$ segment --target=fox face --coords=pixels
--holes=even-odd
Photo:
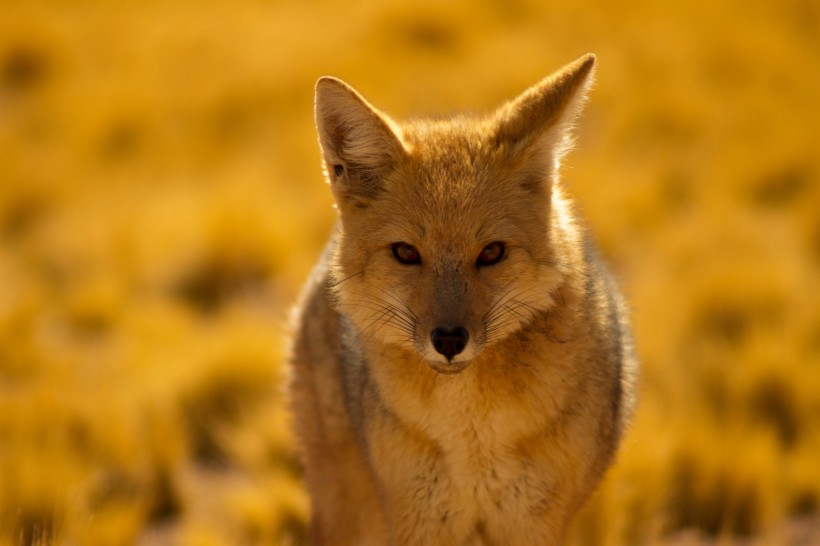
[[[478,119],[461,117],[438,121],[420,121],[399,125],[377,110],[351,88],[339,80],[323,77],[316,86],[316,120],[328,179],[340,214],[339,232],[332,264],[337,305],[363,338],[400,346],[428,363],[438,373],[459,373],[483,352],[552,307],[554,291],[563,277],[561,249],[567,246],[561,224],[569,221],[555,183],[559,162],[568,147],[568,129],[589,81],[593,60],[587,56],[498,109],[493,115]]]

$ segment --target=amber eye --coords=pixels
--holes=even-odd
[[[421,264],[421,258],[417,249],[410,244],[399,242],[400,243],[395,243],[391,246],[394,257],[401,263],[407,265]]]
[[[496,264],[504,257],[505,251],[505,246],[503,242],[496,241],[486,245],[480,253],[476,261],[476,266],[487,266]]]

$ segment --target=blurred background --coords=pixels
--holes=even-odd
[[[325,73],[342,77],[395,118],[465,110],[486,112],[585,51],[598,54],[598,81],[562,174],[629,296],[643,371],[640,406],[617,464],[579,518],[568,543],[573,546],[664,544],[820,545],[820,123],[820,4],[813,0],[648,2],[499,0],[398,3],[273,0],[37,2],[0,2],[0,545],[255,545],[302,544],[309,510],[283,404],[282,385],[290,309],[335,220],[330,193],[324,184],[312,118],[313,82]]]

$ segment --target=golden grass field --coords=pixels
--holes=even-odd
[[[644,364],[640,407],[616,466],[578,520],[570,546],[686,544],[707,540],[753,544],[820,544],[820,3],[810,0],[660,3],[427,0],[411,4],[281,0],[122,2],[0,2],[0,546],[178,544],[187,546],[301,544],[309,510],[283,406],[282,379],[289,310],[335,219],[330,194],[322,176],[312,117],[313,82],[324,73],[341,76],[395,117],[465,110],[487,111],[583,52],[598,53],[598,81],[579,129],[578,146],[565,163],[564,178],[617,273],[632,304],[637,343]]]

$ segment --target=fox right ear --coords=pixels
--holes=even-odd
[[[383,191],[382,178],[393,166],[403,151],[403,146],[397,129],[392,121],[373,107],[351,87],[339,79],[324,76],[317,81],[315,93],[315,118],[327,176],[337,201],[340,205],[350,200],[354,206],[365,207],[368,200],[378,196]]]
[[[549,180],[557,171],[561,159],[571,146],[572,141],[571,132],[572,123],[579,113],[585,99],[585,95],[592,82],[595,62],[595,55],[587,54],[557,71],[497,110],[495,120],[495,143],[510,157],[516,158],[529,170],[527,186],[539,190],[543,180]]]

